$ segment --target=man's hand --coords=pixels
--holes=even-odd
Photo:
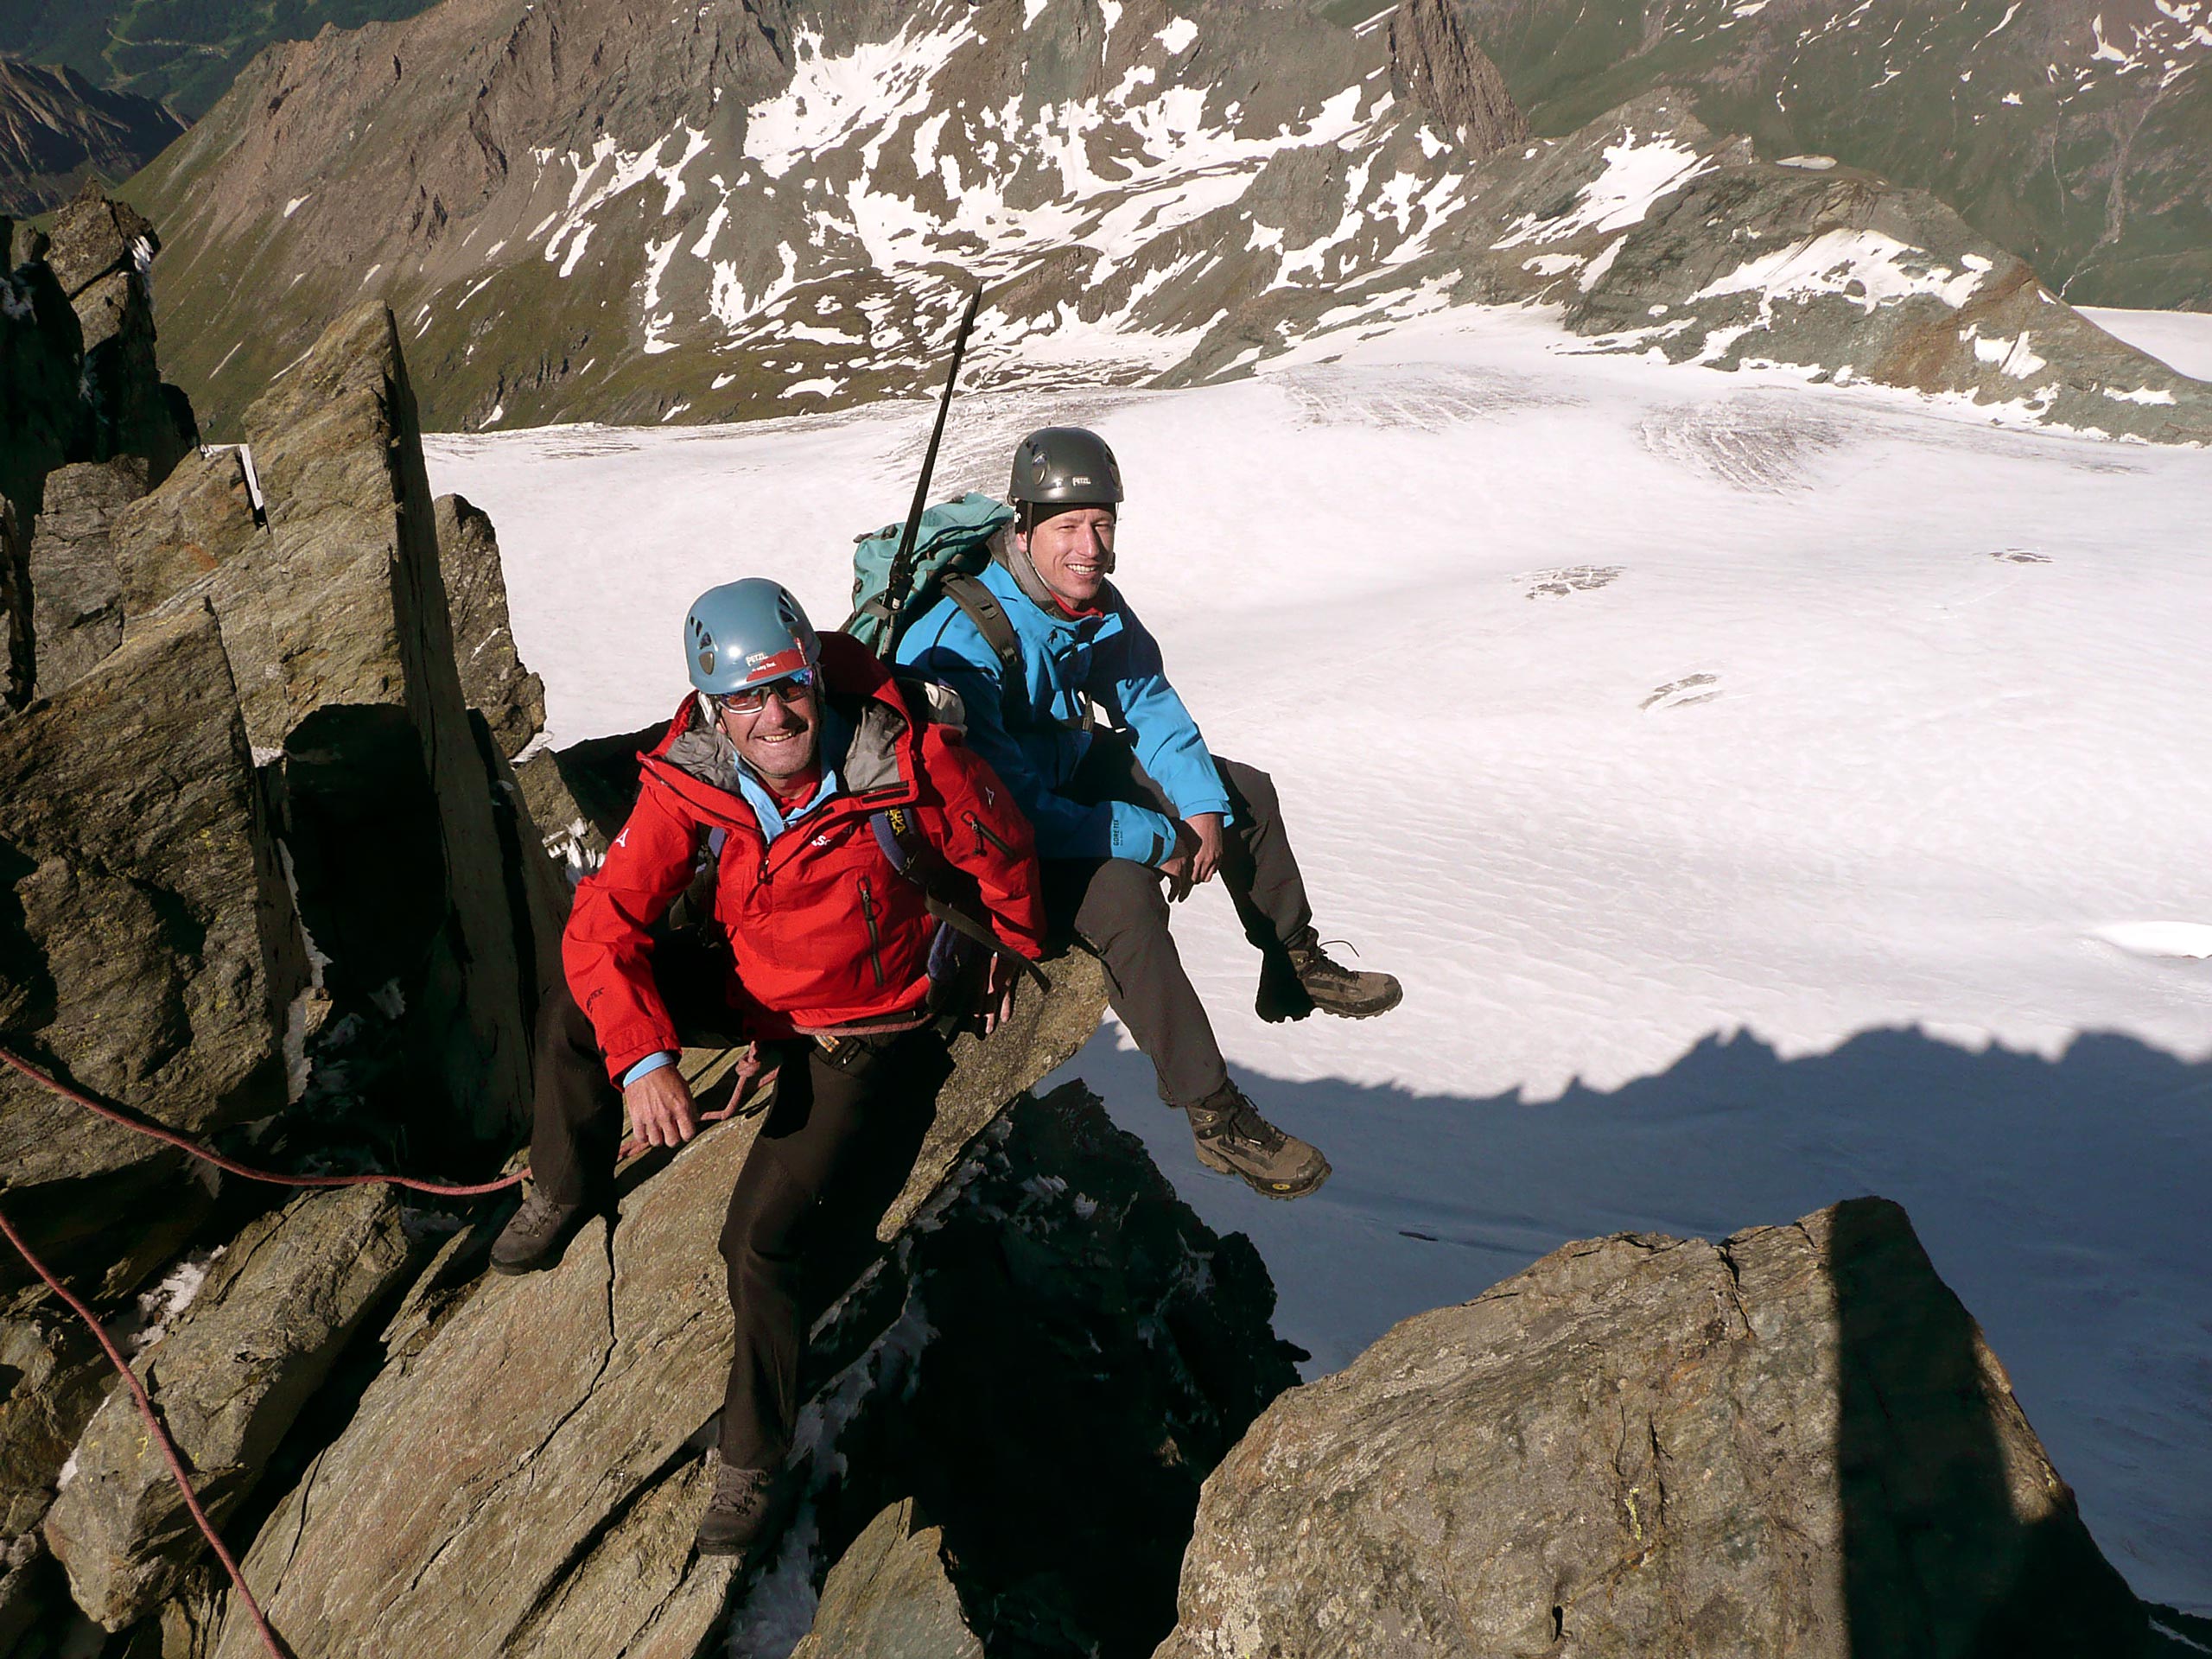
[[[1189,879],[1192,885],[1203,885],[1211,880],[1218,870],[1224,849],[1224,816],[1218,812],[1198,813],[1183,821],[1182,828],[1196,841],[1190,857]],[[1179,834],[1179,849],[1183,839]]]
[[[994,953],[989,959],[985,982],[979,1002],[982,1033],[987,1037],[1011,1018],[1020,971],[1007,958]]]
[[[645,1145],[673,1147],[692,1140],[699,1132],[699,1121],[691,1094],[676,1065],[663,1065],[626,1086],[623,1098],[637,1139]]]
[[[1187,821],[1175,825],[1176,842],[1174,849],[1157,867],[1168,881],[1168,897],[1171,902],[1180,902],[1192,889],[1192,867],[1200,847],[1197,836]]]

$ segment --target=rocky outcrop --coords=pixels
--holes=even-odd
[[[849,1548],[826,1577],[813,1626],[791,1651],[790,1659],[984,1659],[984,1649],[969,1626],[944,1565],[943,1529],[925,1524],[912,1500],[905,1499],[885,1509]]]
[[[1467,158],[1480,159],[1512,145],[1528,143],[1531,130],[1497,67],[1466,39],[1450,0],[1400,0],[1391,20],[1389,41],[1393,73],[1404,95],[1452,133]]]
[[[94,460],[133,454],[146,459],[151,480],[158,483],[198,438],[197,426],[181,394],[162,385],[157,366],[150,268],[161,245],[151,224],[134,208],[109,198],[94,183],[60,208],[54,219],[46,261],[77,315],[81,332],[80,392],[90,419]]]
[[[458,495],[446,495],[434,502],[442,571],[451,613],[454,645],[465,702],[482,714],[501,753],[512,760],[537,737],[545,723],[543,680],[523,666],[512,636],[505,583],[494,529],[489,516]]]
[[[274,1112],[287,1097],[283,1038],[286,1008],[300,982],[284,885],[215,618],[200,607],[143,627],[77,685],[0,723],[0,1043],[95,1093],[194,1134]],[[101,1122],[10,1070],[0,1070],[0,1183],[13,1217],[56,1249],[120,1230],[136,1236],[131,1259],[161,1231],[133,1207],[169,1195],[153,1212],[188,1229],[194,1212],[176,1154]]]
[[[448,1652],[683,1653],[672,1619],[695,1644],[721,1615],[721,1585],[685,1574],[696,1488],[655,1496],[667,1482],[699,1479],[695,1436],[719,1408],[730,1342],[723,1269],[715,1246],[723,1211],[759,1122],[741,1117],[715,1128],[622,1198],[617,1227],[595,1220],[573,1242],[558,1269],[520,1279],[482,1279],[413,1324],[405,1354],[376,1376],[343,1433],[276,1507],[245,1557],[246,1571],[277,1627],[303,1653],[372,1647]],[[1086,958],[1064,959],[1053,997],[1029,999],[1014,1025],[987,1044],[963,1043],[958,1067],[938,1100],[937,1128],[902,1192],[887,1197],[885,1229],[902,1227],[1013,1091],[1065,1060],[1095,1030],[1104,995],[1097,968]],[[216,1651],[224,1659],[257,1651],[250,1625],[233,1616]],[[615,1604],[602,1586],[626,1586]]]
[[[1179,1625],[1158,1656],[1571,1654],[1596,1656],[1733,1650],[1826,1656],[1878,1653],[2133,1654],[2145,1637],[2143,1611],[2096,1549],[1974,1320],[1935,1274],[1901,1209],[1871,1198],[1713,1243],[1633,1235],[1567,1246],[1470,1303],[1404,1320],[1345,1370],[1278,1400],[1208,1482],[1182,1578]]]
[[[0,213],[28,217],[45,213],[65,202],[90,177],[118,182],[128,177],[185,130],[185,124],[151,99],[97,88],[68,67],[37,65],[11,58],[0,58]]]
[[[322,983],[340,1002],[378,1006],[400,1028],[393,1051],[406,1062],[393,1090],[416,1100],[416,1122],[480,1137],[503,1135],[521,1118],[527,1086],[528,1025],[539,975],[510,899],[488,777],[463,702],[412,394],[390,313],[372,304],[345,317],[250,410],[245,422],[264,499],[265,530],[254,527],[234,456],[214,456],[144,505],[125,562],[129,585],[168,607],[212,603],[238,678],[246,733],[258,753],[282,753],[283,831],[302,923],[326,963]],[[162,590],[203,564],[212,568],[173,594]],[[379,903],[359,903],[364,879],[378,883]]]
[[[111,526],[115,517],[146,490],[147,468],[144,461],[134,455],[100,463],[81,463],[59,468],[45,480],[44,505],[34,528],[28,563],[38,693],[49,697],[84,677],[121,643],[124,621],[123,591],[112,544]]]
[[[228,1246],[191,1306],[139,1365],[140,1375],[194,1477],[201,1503],[218,1522],[250,1494],[280,1441],[335,1363],[357,1327],[416,1262],[391,1188],[358,1187],[308,1194],[250,1226]],[[119,1630],[155,1611],[179,1587],[201,1543],[162,1456],[150,1442],[135,1400],[122,1389],[112,1391],[77,1442],[75,1474],[47,1515],[42,1530],[80,1608],[110,1630]]]

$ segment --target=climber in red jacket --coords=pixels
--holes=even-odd
[[[698,1133],[698,1112],[675,1062],[681,1046],[757,1041],[781,1068],[774,1100],[737,1182],[721,1238],[736,1327],[715,1489],[697,1536],[702,1552],[758,1556],[780,1522],[804,1334],[822,1299],[842,1289],[833,1266],[872,1242],[872,1224],[907,1173],[947,1071],[946,1034],[978,1006],[987,1029],[1009,1008],[1017,972],[1039,954],[1043,925],[1031,830],[994,773],[962,741],[957,702],[935,688],[903,684],[845,635],[817,636],[795,600],[776,583],[753,578],[709,590],[686,619],[686,648],[695,690],[643,765],[640,798],[601,868],[581,883],[563,944],[565,974],[538,1020],[531,1193],[493,1246],[493,1267],[508,1274],[553,1267],[582,1223],[607,1206],[623,1112],[639,1141],[673,1147]],[[673,934],[659,925],[687,891],[705,925]]]

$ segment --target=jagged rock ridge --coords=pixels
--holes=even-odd
[[[2210,309],[2212,306],[2212,18],[2202,0],[1974,0],[1935,7],[1902,0],[1679,0],[1660,8],[1636,0],[1455,0],[1465,29],[1496,60],[1540,131],[1565,133],[1633,97],[1663,87],[1681,94],[1711,127],[1748,134],[1767,156],[1826,156],[1936,194],[1988,238],[2024,257],[2061,296],[2080,304]]]
[[[936,0],[913,8],[704,5],[682,29],[652,29],[602,0],[450,0],[420,18],[273,51],[139,187],[179,247],[169,290],[193,318],[192,372],[219,411],[287,360],[317,316],[365,291],[391,297],[441,422],[470,426],[588,416],[628,419],[797,412],[915,387],[970,285],[992,285],[978,367],[1008,373],[1036,353],[1124,381],[1171,368],[1269,283],[1381,273],[1434,230],[1468,164],[1523,130],[1495,73],[1465,46],[1441,0],[1405,0],[1396,17],[1357,29],[1312,19],[1294,55],[1280,50],[1284,10],[1259,0]],[[1264,205],[1270,233],[1256,237],[1242,207]]]
[[[0,214],[28,217],[48,211],[70,197],[89,176],[116,182],[130,176],[184,131],[186,124],[151,99],[99,89],[67,67],[46,67],[0,56]]]
[[[647,34],[600,0],[448,0],[422,17],[274,53],[143,182],[177,238],[195,365],[219,403],[287,360],[314,320],[364,290],[391,296],[442,423],[475,427],[562,419],[696,420],[809,411],[920,388],[972,283],[990,284],[970,359],[981,384],[1178,385],[1240,374],[1311,340],[1465,303],[1541,302],[1604,344],[1727,368],[1775,364],[1825,379],[1873,381],[1986,408],[1999,419],[2160,441],[2202,442],[2212,428],[2202,389],[2087,326],[2021,263],[1930,197],[1818,157],[1767,162],[1670,95],[1648,94],[1558,140],[1535,141],[1448,0],[1412,0],[1353,22],[1302,14],[1298,51],[1278,49],[1285,9],[1260,0],[937,0],[909,11],[706,4],[683,29]]]

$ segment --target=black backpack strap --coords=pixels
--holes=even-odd
[[[1046,992],[1052,984],[1036,963],[1001,940],[986,925],[949,900],[939,890],[936,880],[944,868],[942,855],[923,838],[911,812],[900,806],[871,814],[868,825],[893,871],[921,889],[928,912],[946,926],[1026,972]]]
[[[1019,673],[1023,661],[1019,639],[1013,625],[995,595],[978,578],[963,574],[950,574],[942,579],[938,587],[975,625],[1005,670]]]

